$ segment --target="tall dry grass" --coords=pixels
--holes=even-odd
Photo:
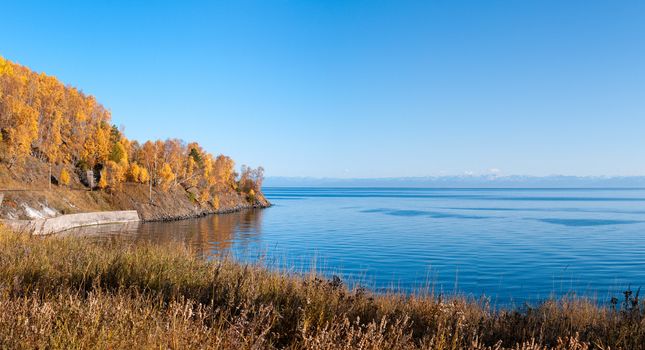
[[[258,266],[248,266],[229,261],[205,262],[180,246],[168,247],[121,243],[98,243],[78,238],[55,238],[39,239],[0,230],[0,347],[8,349],[32,348],[51,349],[124,349],[168,348],[257,349],[285,348],[290,349],[541,349],[545,348],[568,349],[645,349],[645,307],[634,294],[626,296],[624,302],[616,301],[614,307],[602,308],[587,300],[567,299],[545,302],[537,307],[523,310],[496,311],[484,303],[462,298],[442,299],[430,296],[374,295],[361,289],[350,291],[337,279],[326,280],[314,275],[300,277],[268,271]]]

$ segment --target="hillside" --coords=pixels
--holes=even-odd
[[[111,125],[111,113],[92,97],[73,87],[66,86],[53,77],[38,73],[0,57],[0,194],[5,195],[0,210],[0,218],[15,219],[32,219],[79,212],[136,209],[143,220],[168,220],[270,205],[261,192],[263,168],[254,169],[244,166],[237,173],[234,161],[225,155],[213,156],[195,142],[189,143],[176,139],[139,142],[130,140],[115,126]]]

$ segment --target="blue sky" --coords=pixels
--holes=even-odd
[[[202,143],[208,151],[230,155],[240,164],[263,165],[269,176],[363,177],[414,176],[499,172],[503,174],[645,175],[645,1],[378,1],[264,1],[77,1],[5,1],[0,12],[0,55],[34,69],[46,72],[93,95],[112,111],[114,124],[124,124],[129,138],[140,139],[177,137]]]

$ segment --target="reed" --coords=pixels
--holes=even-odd
[[[182,246],[156,246],[148,243],[96,242],[81,238],[35,238],[0,229],[0,348],[131,349],[161,348],[266,349],[540,349],[546,348],[567,349],[645,349],[645,306],[634,292],[603,307],[590,300],[573,298],[546,301],[536,306],[513,310],[495,310],[484,300],[474,300],[458,296],[447,298],[431,295],[374,294],[359,288],[348,290],[338,278],[328,280],[314,274],[303,276],[270,271],[258,265],[245,265],[229,260],[204,261]]]

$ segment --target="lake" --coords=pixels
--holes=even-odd
[[[447,294],[457,293],[479,297],[486,294],[495,305],[518,305],[568,293],[596,298],[602,302],[630,287],[634,290],[645,284],[645,189],[435,189],[401,188],[265,188],[265,194],[275,206],[266,209],[166,223],[140,223],[125,228],[111,225],[78,230],[103,238],[146,240],[161,243],[180,241],[191,245],[196,252],[207,258],[231,256],[243,261],[261,261],[271,267],[302,273],[313,268],[329,276],[336,274],[351,286],[356,283],[379,292],[394,290],[406,292],[432,291]]]

